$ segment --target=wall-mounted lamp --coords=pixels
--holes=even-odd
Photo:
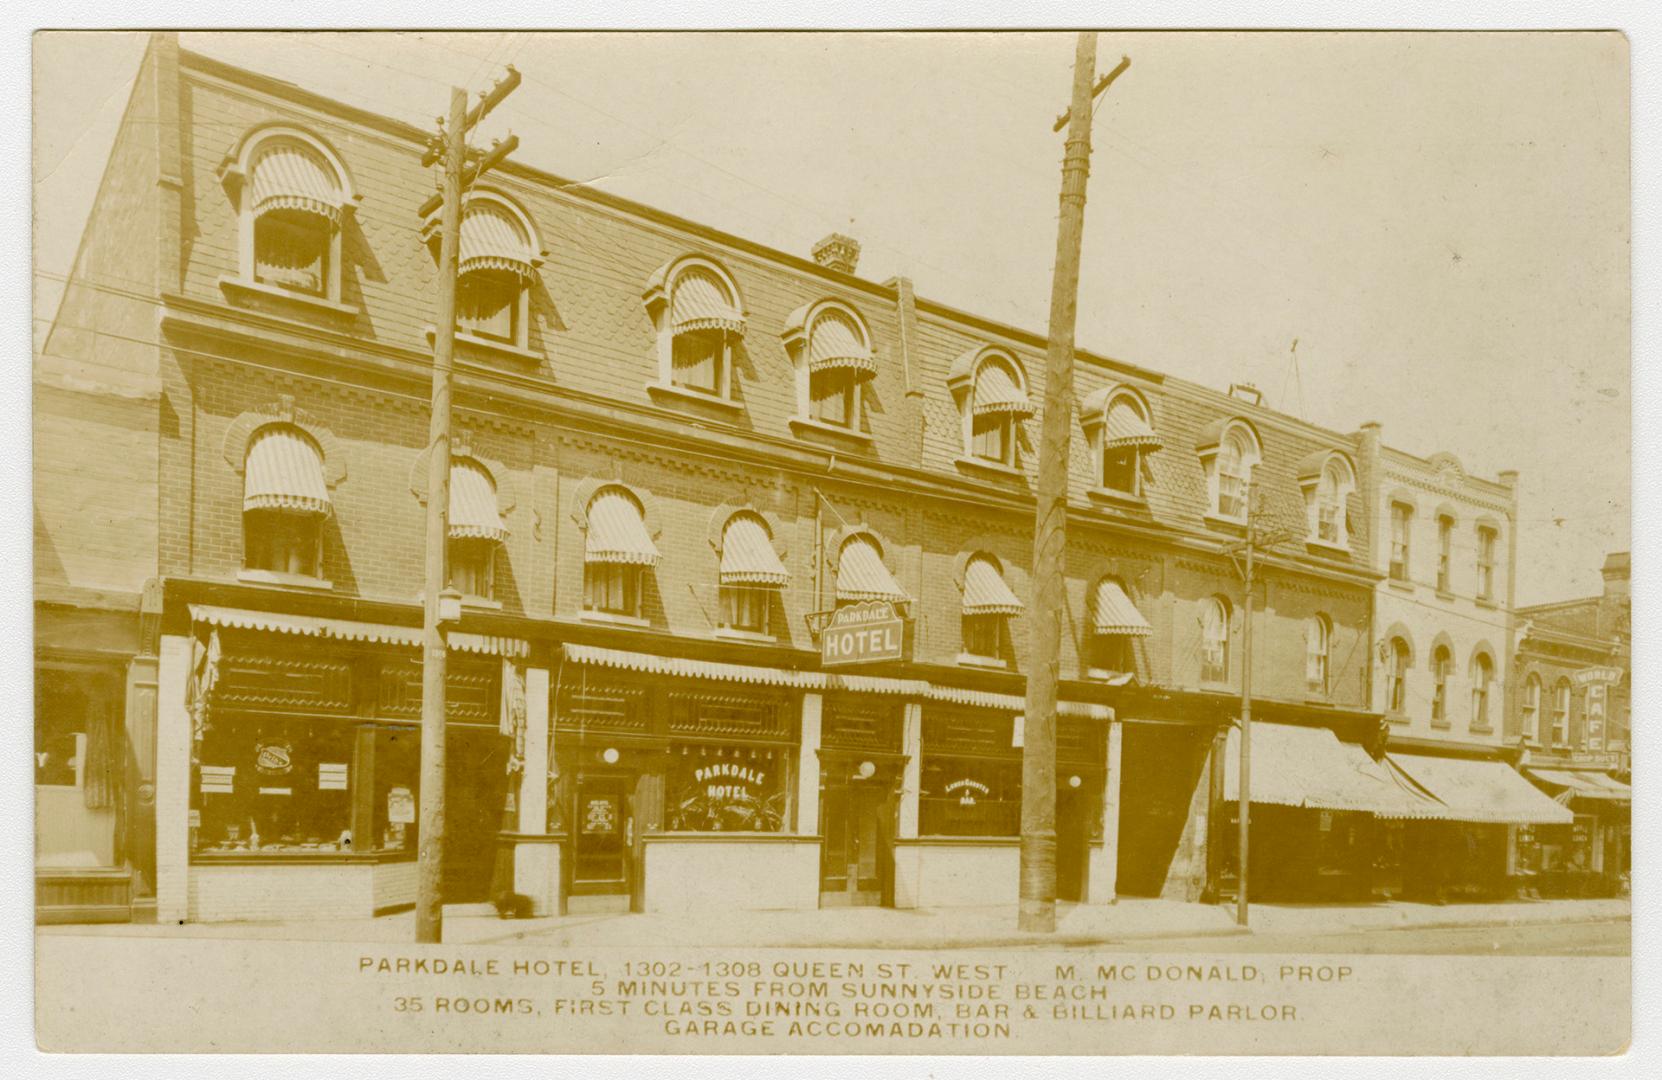
[[[441,626],[459,624],[462,614],[462,594],[452,587],[447,586],[439,593],[438,616],[438,621]]]

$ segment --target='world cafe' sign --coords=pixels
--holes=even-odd
[[[867,601],[837,609],[820,635],[822,665],[828,667],[902,659],[904,632],[904,622],[895,612],[893,604],[887,601]]]

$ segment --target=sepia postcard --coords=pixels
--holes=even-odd
[[[1074,33],[41,32],[34,37],[33,482],[35,1037],[42,1051],[903,1055],[1622,1055],[1632,1035],[1630,44],[1621,33],[1099,32]]]

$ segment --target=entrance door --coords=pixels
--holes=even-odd
[[[883,903],[886,880],[893,859],[890,849],[890,800],[888,791],[874,779],[829,786],[824,791],[822,818],[823,837],[821,878],[821,906],[876,906]]]
[[[448,904],[479,903],[491,900],[491,887],[500,845],[499,834],[503,824],[507,777],[507,741],[495,730],[468,729],[452,725],[447,732],[446,773],[445,840],[442,867],[442,900]]]
[[[630,858],[633,835],[632,806],[628,791],[631,781],[622,775],[585,776],[577,778],[575,813],[573,820],[573,860],[570,895],[627,896],[630,890]]]

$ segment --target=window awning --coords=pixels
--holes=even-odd
[[[856,535],[842,545],[838,563],[836,598],[840,601],[888,600],[893,601],[905,601],[909,598],[896,582],[884,564],[875,543],[868,536]]]
[[[972,616],[981,615],[1017,615],[1023,610],[1023,604],[1004,580],[996,564],[986,558],[974,558],[965,565],[963,600],[963,614]]]
[[[789,579],[788,572],[779,557],[762,520],[752,514],[737,514],[729,520],[722,533],[722,550],[719,574],[720,584],[727,586],[785,586]]]
[[[327,515],[332,511],[319,451],[309,438],[297,429],[279,425],[266,427],[255,433],[245,461],[244,510],[282,510]]]
[[[501,270],[529,279],[534,275],[534,254],[520,224],[506,209],[489,202],[474,202],[467,205],[461,222],[461,239],[458,257],[458,275],[483,270]]]
[[[297,143],[277,142],[261,151],[252,166],[253,178],[250,194],[251,210],[255,216],[274,210],[298,210],[321,216],[338,225],[341,217],[342,195],[330,165],[316,152]]]
[[[655,566],[660,558],[660,554],[647,530],[640,508],[628,494],[618,489],[605,489],[595,496],[588,508],[588,525],[585,546],[585,561],[589,563]]]
[[[671,307],[672,332],[716,329],[743,334],[744,320],[725,283],[712,271],[695,266],[684,271],[675,279]]]
[[[1500,761],[1447,758],[1405,753],[1387,754],[1387,761],[1445,806],[1439,816],[1449,820],[1479,823],[1523,824],[1568,824],[1574,819],[1572,813],[1536,788],[1510,766]]]
[[[976,375],[973,392],[974,401],[973,410],[974,414],[1007,413],[1018,416],[1031,416],[1035,410],[1008,369],[999,363],[986,363]]]
[[[383,644],[418,649],[422,647],[423,633],[422,628],[348,620],[192,604],[189,608],[193,622],[222,628],[254,630],[343,641]],[[529,644],[522,639],[453,631],[446,633],[448,648],[457,651],[509,657],[523,657],[529,654]]]
[[[1149,636],[1152,632],[1150,625],[1117,582],[1110,579],[1104,579],[1098,583],[1094,595],[1093,630],[1099,635]]]
[[[479,539],[500,541],[508,534],[497,508],[497,497],[492,478],[477,464],[463,460],[452,462],[450,479],[448,531],[451,539]]]
[[[1394,777],[1385,766],[1377,762],[1359,745],[1343,742],[1329,729],[1256,721],[1251,726],[1251,802],[1323,810],[1366,812],[1378,817],[1396,819],[1443,818],[1444,806]],[[1224,767],[1224,800],[1239,800],[1240,730],[1237,726],[1228,733]]]
[[[1104,439],[1104,446],[1110,449],[1120,449],[1135,447],[1152,450],[1161,448],[1162,442],[1144,418],[1130,402],[1121,397],[1115,400],[1108,409]]]
[[[833,370],[851,370],[857,377],[875,375],[877,367],[870,350],[864,343],[860,331],[848,317],[840,311],[831,310],[825,312],[815,319],[810,335],[809,358],[809,372]]]
[[[1631,787],[1602,772],[1591,770],[1531,768],[1525,770],[1530,776],[1549,785],[1564,789],[1555,796],[1555,801],[1571,798],[1609,802],[1631,803]]]

